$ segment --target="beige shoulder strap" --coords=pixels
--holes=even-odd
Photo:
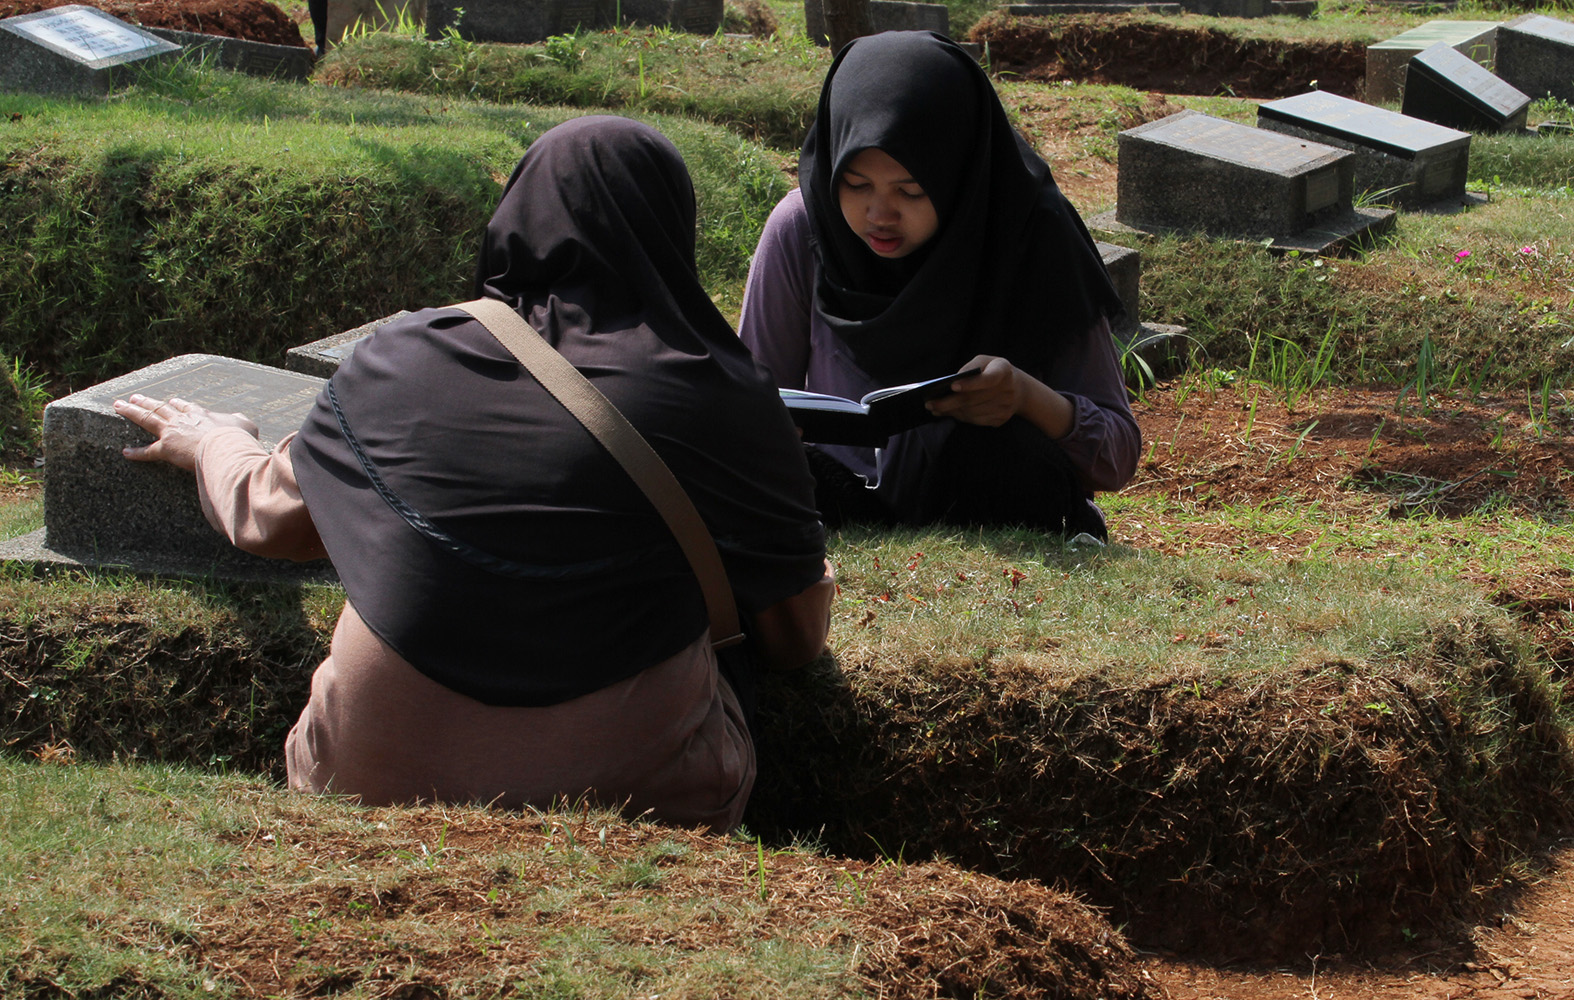
[[[495,299],[480,299],[453,306],[473,315],[512,353],[537,381],[592,433],[648,497],[678,541],[700,583],[708,613],[713,648],[721,649],[743,641],[735,600],[714,540],[689,496],[659,456],[613,404],[508,305]]]

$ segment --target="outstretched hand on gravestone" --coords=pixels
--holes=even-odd
[[[252,420],[239,413],[217,413],[178,398],[163,401],[133,393],[128,400],[114,400],[114,408],[117,413],[156,437],[155,441],[147,445],[125,447],[122,452],[126,458],[139,461],[164,461],[189,471],[195,470],[197,452],[204,438],[215,431],[234,427],[244,430],[255,437],[259,435],[258,427]]]

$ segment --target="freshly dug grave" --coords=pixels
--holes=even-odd
[[[56,758],[57,769],[0,762],[7,791],[68,815],[79,830],[160,828],[145,841],[40,860],[34,871],[82,899],[64,911],[36,904],[37,885],[9,908],[13,923],[51,912],[57,923],[8,939],[21,945],[0,957],[0,980],[22,996],[167,996],[212,993],[240,997],[351,995],[419,1000],[472,996],[858,997],[922,1000],[938,997],[1042,997],[1063,1000],[1148,1000],[1159,995],[1118,933],[1084,903],[1034,883],[998,881],[944,864],[886,865],[832,859],[803,850],[769,850],[751,841],[628,821],[589,810],[508,814],[477,808],[366,809],[264,787],[259,782],[117,768],[88,768]],[[36,791],[78,780],[90,783],[99,795],[78,798]],[[115,961],[95,963],[79,936],[121,947]],[[190,860],[157,858],[163,845]]]
[[[1237,36],[1213,27],[1194,27],[1172,20],[1094,15],[1023,20],[997,11],[978,22],[968,35],[970,41],[988,44],[994,72],[1015,74],[1031,82],[1073,81],[1124,85],[1140,90],[1209,96],[1221,94],[1253,98],[1279,98],[1317,89],[1358,99],[1365,84],[1366,44],[1355,41],[1291,41]]]
[[[77,3],[94,7],[128,22],[146,27],[158,27],[280,45],[306,47],[300,28],[278,7],[266,0],[0,0],[0,19]]]
[[[1373,672],[1330,658],[1245,688],[1193,672],[1136,683],[1095,675],[1069,681],[1031,656],[943,657],[916,663],[842,661],[769,685],[762,696],[761,775],[746,823],[770,837],[809,833],[838,853],[947,857],[976,870],[1073,886],[1106,908],[1135,943],[1224,961],[1297,959],[1307,952],[1373,953],[1426,937],[1449,941],[1507,867],[1532,849],[1544,825],[1566,819],[1573,758],[1548,686],[1490,627],[1442,628],[1424,659]],[[1227,638],[1179,635],[1177,644],[1226,643]]]

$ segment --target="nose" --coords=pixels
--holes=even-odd
[[[888,194],[876,193],[871,197],[867,208],[866,215],[870,222],[877,224],[889,224],[898,221],[900,217],[895,198]]]

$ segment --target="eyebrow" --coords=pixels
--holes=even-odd
[[[850,168],[844,168],[840,175],[844,178],[850,176],[865,180],[872,180],[868,176]],[[911,184],[915,185],[922,186],[914,177],[908,177],[903,179],[893,181],[892,183],[899,185]]]

